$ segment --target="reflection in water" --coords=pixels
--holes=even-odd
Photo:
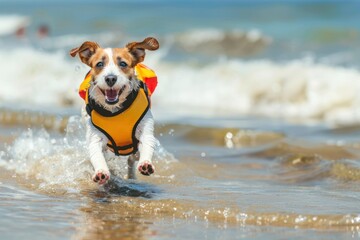
[[[142,215],[133,210],[127,209],[121,203],[117,203],[104,193],[98,192],[91,194],[93,201],[90,200],[85,207],[79,208],[83,216],[83,222],[78,229],[77,233],[74,237],[74,239],[145,239],[152,234],[148,226],[151,222],[151,220],[145,221]],[[130,197],[127,201],[131,201]]]

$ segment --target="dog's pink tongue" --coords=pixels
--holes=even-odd
[[[114,101],[116,101],[118,97],[118,91],[117,91],[113,89],[109,89],[105,91],[106,99],[111,102]]]

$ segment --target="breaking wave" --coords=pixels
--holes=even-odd
[[[265,48],[271,43],[271,38],[263,35],[259,30],[255,29],[246,32],[246,31],[237,30],[227,31],[215,29],[195,29],[181,33],[175,36],[175,42],[184,50],[191,53],[198,52],[208,55],[219,55],[235,57],[250,56],[262,51]]]
[[[15,15],[0,15],[0,36],[14,34],[19,28],[28,26],[30,24],[30,20],[28,17],[14,14]]]
[[[157,71],[159,79],[159,85],[153,97],[154,111],[172,111],[176,108],[176,113],[202,115],[253,115],[266,116],[300,122],[324,121],[331,123],[352,123],[360,120],[360,99],[358,93],[360,89],[360,72],[355,68],[335,66],[328,64],[318,63],[308,58],[278,62],[267,60],[245,60],[223,57],[217,60],[199,63],[192,61],[168,61],[171,54],[171,47],[165,43],[159,51],[148,53],[145,64]],[[19,48],[0,49],[0,61],[8,63],[0,65],[3,82],[0,92],[1,107],[47,110],[62,107],[79,108],[82,104],[82,100],[78,95],[77,90],[88,68],[77,59],[72,59],[68,54],[69,49],[65,48],[50,51],[38,50],[30,45]],[[215,30],[206,30],[209,37],[197,37],[196,31],[181,34],[175,39],[186,48],[196,48],[201,52],[201,47],[211,43],[220,46],[224,43],[224,39],[245,38],[254,42],[263,41],[262,35],[254,30],[254,33],[232,32],[226,33]],[[59,45],[71,45],[70,35]],[[113,39],[114,35],[107,38]]]

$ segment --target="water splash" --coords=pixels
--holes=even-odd
[[[51,134],[46,129],[33,129],[29,128],[14,140],[12,144],[8,145],[5,150],[0,152],[0,165],[10,171],[14,171],[17,176],[24,181],[28,181],[36,185],[38,190],[54,192],[59,191],[78,191],[93,186],[97,186],[89,179],[93,172],[93,168],[89,161],[85,136],[85,127],[80,116],[70,116],[65,131],[65,135]],[[154,154],[154,163],[160,166],[158,171],[165,171],[170,168],[168,165],[177,160],[169,153],[157,142],[156,150]],[[123,178],[127,173],[127,163],[126,158],[120,159],[113,157],[108,159],[108,164],[113,173],[116,176]],[[156,175],[160,178],[167,178],[166,173],[164,176]]]
[[[1,157],[1,165],[7,169],[15,172],[15,174],[24,180],[37,184],[39,190],[50,191],[56,189],[68,190],[79,189],[80,183],[89,179],[89,173],[91,169],[86,152],[83,128],[80,119],[77,117],[70,117],[65,136],[51,136],[45,129],[35,130],[30,128],[23,132],[11,145],[7,146]]]

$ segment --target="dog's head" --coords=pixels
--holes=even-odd
[[[92,78],[89,94],[96,102],[108,110],[115,111],[122,107],[121,105],[131,91],[139,86],[136,80],[134,67],[139,63],[143,61],[145,57],[145,50],[156,50],[160,47],[158,42],[155,38],[149,37],[140,42],[135,42],[129,43],[123,48],[101,48],[97,43],[88,41],[83,43],[80,47],[75,48],[70,51],[70,55],[74,57],[78,54],[82,62],[91,67],[90,73]]]

